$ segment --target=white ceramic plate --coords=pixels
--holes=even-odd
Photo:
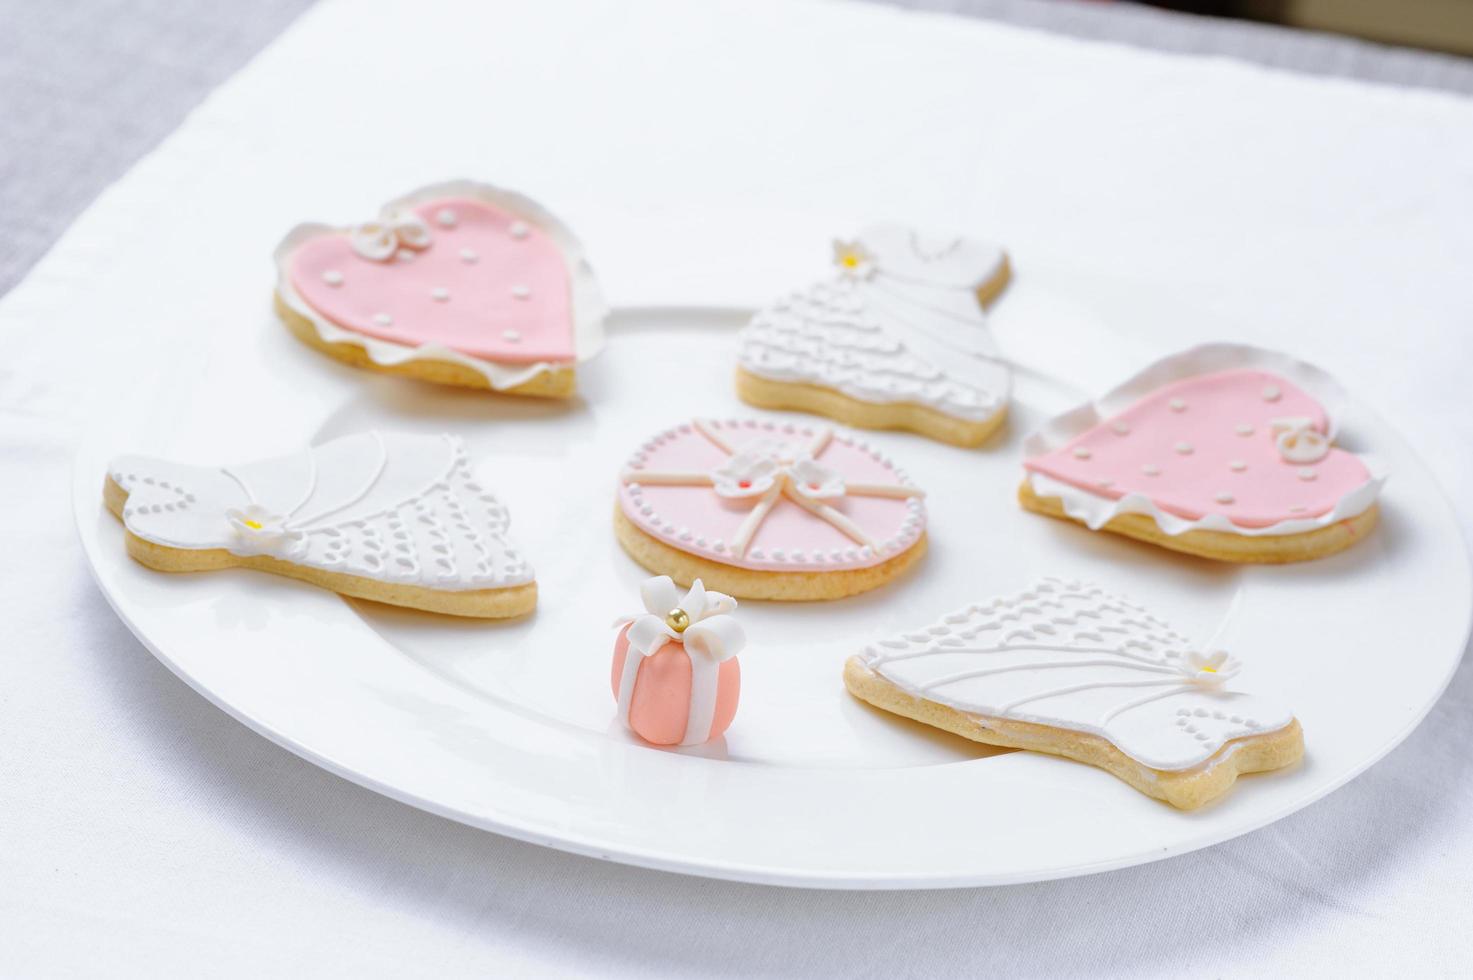
[[[1324,796],[1382,757],[1414,728],[1446,686],[1461,652],[1469,621],[1470,576],[1456,522],[1428,472],[1393,431],[1357,404],[1344,420],[1342,443],[1382,454],[1393,468],[1380,528],[1370,540],[1335,558],[1298,566],[1238,568],[1197,561],[1021,512],[1014,501],[1021,436],[1039,420],[1127,373],[1086,317],[1021,289],[997,320],[1007,349],[1025,354],[1029,339],[1078,333],[1052,378],[1023,371],[1011,431],[984,451],[961,451],[900,433],[873,436],[929,491],[931,553],[915,575],[868,595],[828,604],[741,604],[747,632],[741,711],[724,741],[690,750],[660,750],[641,745],[614,723],[609,671],[614,617],[638,611],[638,583],[648,575],[621,552],[610,527],[616,467],[645,436],[691,415],[753,415],[732,394],[733,337],[740,311],[651,309],[617,313],[606,351],[582,373],[584,399],[568,404],[497,398],[359,373],[304,349],[265,316],[257,333],[198,332],[175,363],[92,429],[76,465],[73,497],[86,552],[106,597],[149,650],[190,685],[240,721],[319,766],[399,800],[475,826],[574,852],[668,870],[768,883],[841,888],[941,887],[1040,880],[1128,866],[1208,846],[1272,822]],[[1222,802],[1188,815],[1148,799],[1099,770],[1042,755],[994,751],[864,707],[844,692],[839,668],[859,645],[1046,574],[1086,577],[1147,604],[1188,635],[1210,636],[1245,661],[1244,682],[1281,693],[1303,721],[1306,761],[1286,772],[1243,779]],[[542,601],[535,617],[503,624],[460,621],[345,600],[313,587],[246,570],[173,577],[150,572],[125,557],[120,526],[99,502],[106,459],[127,450],[204,463],[239,461],[369,427],[455,432],[466,439],[481,476],[511,508],[513,535],[536,566]]]

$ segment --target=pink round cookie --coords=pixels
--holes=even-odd
[[[299,226],[277,249],[279,301],[297,318],[293,329],[311,329],[321,344],[350,344],[362,350],[373,365],[396,368],[426,360],[449,362],[485,380],[485,386],[504,390],[526,384],[537,375],[570,367],[597,346],[604,309],[577,241],[551,214],[519,195],[478,184],[459,182],[422,189],[385,207],[379,219],[345,229],[316,225]]]
[[[826,426],[755,420],[696,420],[655,435],[631,456],[621,474],[618,495],[620,539],[634,557],[650,568],[687,581],[699,575],[731,594],[763,598],[827,598],[875,587],[906,567],[923,552],[926,517],[922,493],[891,460],[861,440]]]

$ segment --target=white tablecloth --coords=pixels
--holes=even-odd
[[[65,490],[72,447],[92,416],[188,362],[188,334],[156,339],[180,325],[229,330],[233,311],[120,308],[107,302],[114,277],[153,276],[167,305],[171,251],[203,248],[260,257],[224,273],[270,280],[269,245],[299,217],[360,215],[396,192],[445,176],[471,175],[522,188],[550,203],[580,231],[615,302],[751,302],[789,284],[831,234],[884,215],[993,237],[1008,244],[1021,276],[1151,351],[1224,336],[1291,349],[1324,364],[1408,435],[1473,522],[1472,304],[1467,289],[1473,225],[1473,105],[1456,97],[1299,77],[1219,60],[1180,58],[875,7],[763,2],[601,4],[574,0],[496,7],[336,1],[314,10],[216,94],[165,145],[105,194],[0,308],[0,528],[8,555],[0,598],[0,974],[736,974],[1107,973],[1239,975],[1452,974],[1473,968],[1467,919],[1473,895],[1473,671],[1465,667],[1422,728],[1378,766],[1316,806],[1249,837],[1169,862],[1067,882],[951,893],[829,894],[726,884],[629,869],[497,838],[391,802],[316,769],[234,723],[161,668],[108,610],[76,548]],[[212,222],[221,195],[248,195],[252,215]],[[1052,350],[1082,380],[1095,383],[1090,358]],[[1048,349],[1048,337],[1004,337],[1025,358]]]

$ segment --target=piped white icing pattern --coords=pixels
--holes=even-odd
[[[532,568],[506,537],[510,516],[494,494],[474,479],[463,444],[454,437],[370,432],[343,437],[289,456],[226,467],[192,466],[139,456],[121,456],[108,467],[111,479],[129,493],[122,516],[128,530],[144,540],[176,549],[224,549],[238,555],[267,555],[306,567],[446,591],[476,590],[520,585],[533,581]]]
[[[1138,763],[1163,771],[1182,771],[1206,763],[1230,740],[1277,731],[1292,723],[1293,713],[1273,700],[1239,690],[1236,681],[1242,665],[1224,653],[1201,653],[1183,636],[1139,605],[1082,582],[1045,579],[1027,591],[970,605],[930,625],[865,647],[860,657],[871,670],[913,695],[972,715],[1038,724],[1101,736]]]
[[[960,238],[932,240],[900,225],[882,225],[867,229],[856,243],[837,245],[835,276],[785,297],[759,312],[740,334],[740,364],[749,373],[772,381],[811,384],[833,389],[858,400],[879,404],[916,403],[968,421],[987,420],[1006,407],[1011,383],[1011,372],[998,356],[974,291],[1001,273],[1006,255],[996,246]]]

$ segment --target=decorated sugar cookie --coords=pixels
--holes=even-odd
[[[1303,757],[1302,729],[1290,711],[1273,700],[1246,691],[1239,681],[1241,662],[1223,651],[1202,651],[1142,607],[1086,584],[1048,579],[1028,591],[971,605],[929,626],[869,645],[845,663],[845,683],[852,694],[878,707],[983,743],[1050,753],[1103,768],[1141,792],[1182,809],[1195,809],[1226,792],[1240,774],[1280,769]]]
[[[888,458],[857,438],[825,427],[753,420],[697,420],[655,435],[634,453],[621,473],[615,521],[619,542],[640,564],[684,584],[699,580],[739,597],[787,600],[832,599],[876,588],[902,573],[925,553],[924,494]]]
[[[878,225],[865,230],[856,241],[835,242],[835,272],[831,279],[790,295],[759,312],[741,334],[738,394],[754,406],[814,412],[860,428],[911,430],[958,446],[978,446],[1004,421],[1012,379],[989,334],[982,308],[1001,292],[1010,277],[1007,256],[998,246],[957,237],[937,238],[897,225]]]
[[[474,480],[464,448],[455,437],[368,432],[340,438],[289,456],[229,466],[195,466],[136,456],[118,457],[110,466],[103,493],[108,508],[125,523],[127,552],[142,564],[161,571],[179,572],[248,567],[298,579],[350,596],[453,615],[493,618],[521,615],[535,608],[537,591],[531,568],[507,539],[508,513],[492,492]]]
[[[575,365],[598,352],[606,308],[590,267],[572,233],[541,206],[517,194],[481,184],[459,181],[426,187],[386,205],[378,218],[345,229],[309,223],[295,228],[277,248],[277,311],[294,334],[307,344],[355,366],[442,383],[517,394],[567,398],[575,389]]]
[[[640,589],[646,612],[623,622],[615,642],[611,684],[620,720],[644,740],[659,745],[694,745],[720,737],[732,723],[737,709],[740,685],[740,669],[736,658],[745,644],[745,634],[733,615],[737,604],[731,597],[706,590],[699,579],[683,593],[668,576],[648,579]]]
[[[1346,549],[1369,533],[1377,520],[1376,498],[1387,474],[1378,462],[1336,447],[1335,413],[1342,399],[1338,387],[1323,371],[1280,354],[1234,344],[1198,347],[1156,363],[1102,398],[1053,419],[1027,441],[1020,501],[1027,509],[1143,540],[1174,550],[1224,561],[1280,563],[1318,558]]]

